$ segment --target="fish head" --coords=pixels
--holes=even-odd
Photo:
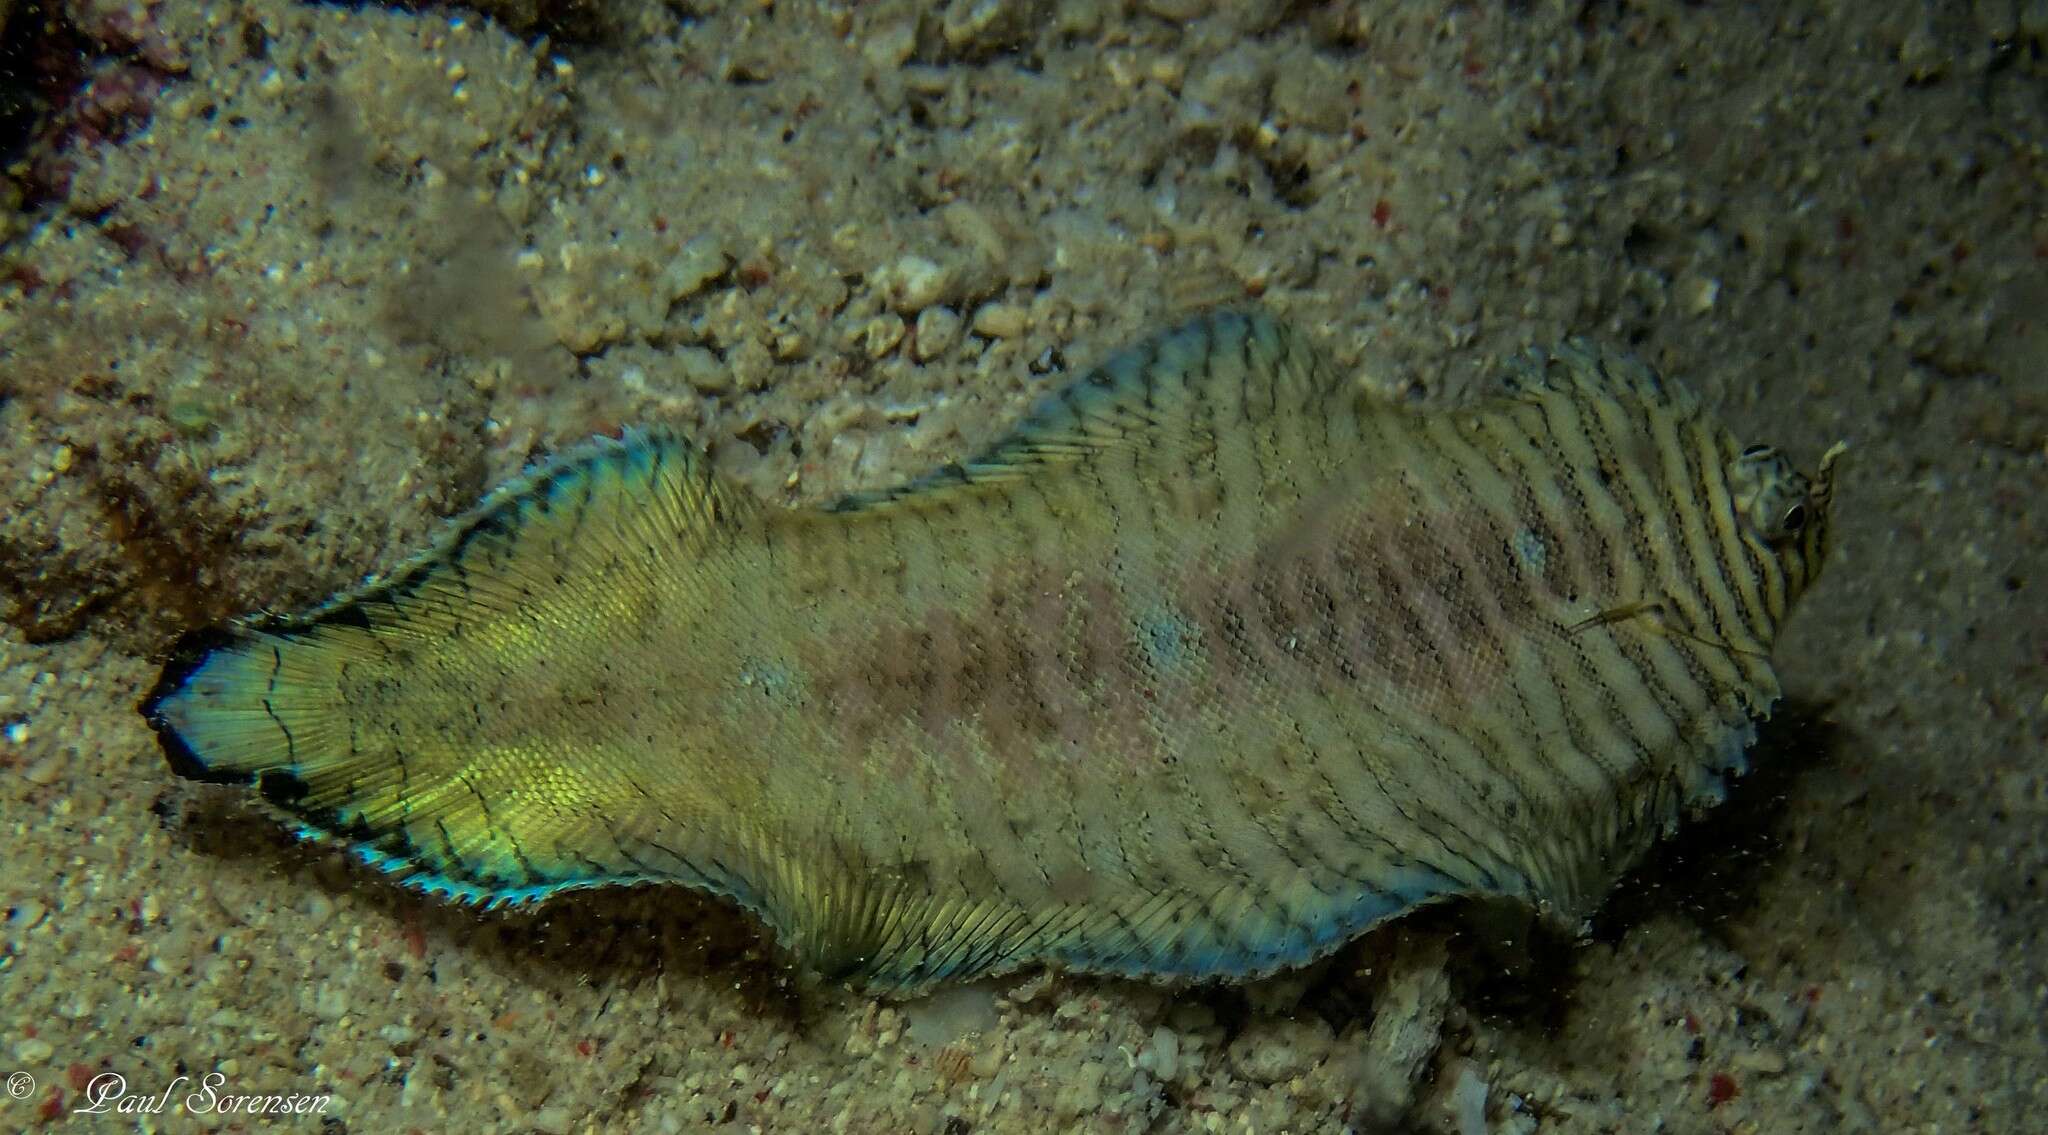
[[[1800,471],[1776,446],[1758,444],[1742,449],[1727,466],[1727,480],[1739,522],[1744,526],[1746,541],[1777,561],[1785,581],[1788,600],[1796,598],[1816,579],[1829,548],[1835,469],[1847,445],[1839,443],[1827,450],[1813,476]]]

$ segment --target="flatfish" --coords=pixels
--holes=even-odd
[[[1126,350],[1043,400],[1011,433],[972,459],[815,508],[770,508],[720,481],[685,440],[657,429],[585,444],[501,487],[397,571],[301,615],[258,617],[185,636],[142,708],[178,774],[248,786],[292,826],[419,890],[487,907],[534,903],[575,888],[669,882],[726,897],[758,916],[805,967],[897,992],[1036,964],[1157,979],[1243,979],[1312,960],[1403,911],[1460,895],[1520,899],[1566,922],[1582,917],[1656,837],[1720,795],[1779,692],[1771,644],[1826,554],[1836,448],[1809,478],[1771,446],[1742,446],[1686,389],[1622,355],[1577,342],[1503,362],[1492,396],[1462,408],[1421,412],[1369,394],[1303,337],[1263,314],[1212,314]]]

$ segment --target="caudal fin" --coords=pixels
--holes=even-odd
[[[180,640],[141,708],[178,775],[209,782],[252,785],[308,839],[343,844],[358,858],[419,889],[489,906],[537,900],[566,889],[662,878],[737,895],[742,881],[695,856],[716,816],[716,792],[694,782],[679,800],[668,790],[690,770],[654,766],[655,755],[607,736],[604,714],[576,715],[577,699],[613,680],[608,649],[637,615],[720,601],[693,569],[750,509],[711,478],[683,440],[637,434],[587,444],[501,488],[398,571],[309,613],[195,632]]]

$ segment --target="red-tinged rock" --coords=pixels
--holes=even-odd
[[[1710,1078],[1708,1089],[1708,1105],[1710,1109],[1720,1106],[1740,1096],[1739,1088],[1733,1077],[1725,1073],[1717,1073]]]

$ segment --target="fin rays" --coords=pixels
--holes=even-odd
[[[708,549],[720,527],[748,513],[705,474],[684,443],[667,434],[636,434],[582,445],[500,489],[399,570],[300,617],[265,617],[242,627],[195,632],[180,640],[158,684],[141,706],[176,772],[198,780],[257,785],[265,802],[294,818],[301,838],[344,845],[359,859],[422,890],[488,906],[534,900],[563,889],[672,877],[700,883],[715,877],[676,856],[655,868],[637,868],[616,832],[605,835],[595,811],[563,806],[517,788],[529,759],[517,749],[494,749],[481,706],[421,704],[437,675],[463,678],[475,666],[447,645],[466,636],[494,640],[511,656],[541,657],[566,641],[553,609],[577,595],[625,592],[653,566]],[[572,798],[618,792],[608,766],[599,760],[544,770]],[[420,733],[413,719],[454,718]],[[610,841],[611,854],[593,857],[587,847]],[[626,522],[591,520],[597,511]]]

